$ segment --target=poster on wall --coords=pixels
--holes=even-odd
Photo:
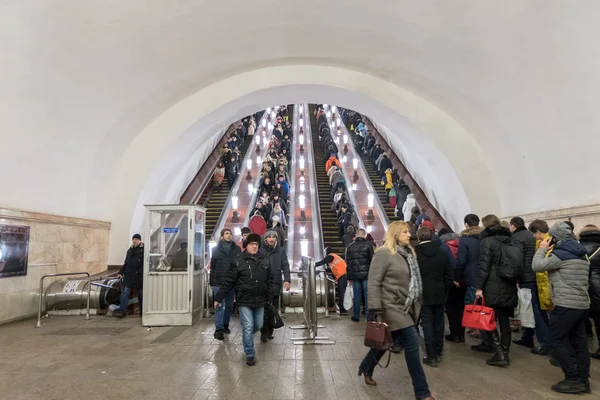
[[[0,225],[0,278],[27,275],[28,255],[30,231],[30,227],[26,226],[6,225]]]

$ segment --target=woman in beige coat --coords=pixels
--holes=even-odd
[[[402,344],[408,369],[411,376],[415,395],[417,400],[433,400],[428,385],[422,365],[419,350],[419,334],[416,326],[419,316],[422,291],[422,286],[419,269],[414,250],[410,245],[411,234],[408,224],[397,220],[389,226],[384,238],[384,243],[376,252],[371,262],[368,279],[368,297],[369,311],[376,314],[388,324],[394,341]],[[366,385],[377,385],[372,377],[375,367],[386,351],[371,349],[362,362],[359,368],[359,376],[364,375]]]

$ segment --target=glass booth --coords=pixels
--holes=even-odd
[[[205,305],[207,278],[205,247],[206,238],[204,234],[205,222],[205,208],[193,205],[147,205],[145,216],[145,232],[144,285],[143,312],[142,322],[144,326],[191,326],[202,314]]]

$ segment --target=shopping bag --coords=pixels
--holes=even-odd
[[[269,303],[265,306],[269,309],[265,311],[265,316],[270,319],[270,326],[274,329],[278,329],[284,326],[284,323],[280,315],[279,315],[277,307],[270,303]]]
[[[522,288],[518,288],[518,314],[515,318],[521,321],[521,326],[527,328],[535,328],[535,320],[532,305],[532,294],[530,289]]]
[[[486,331],[496,331],[496,326],[495,313],[493,308],[487,307],[485,305],[483,297],[481,299],[481,304],[478,304],[479,298],[475,299],[475,303],[471,305],[465,305],[462,322],[462,327]]]
[[[347,285],[345,292],[343,301],[343,305],[346,310],[351,310],[353,306],[353,286],[351,285]]]

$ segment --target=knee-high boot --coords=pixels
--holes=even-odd
[[[487,365],[505,367],[509,365],[503,346],[501,344],[500,337],[497,331],[493,331],[491,334],[492,345],[494,352],[494,356],[490,359],[486,361]]]

